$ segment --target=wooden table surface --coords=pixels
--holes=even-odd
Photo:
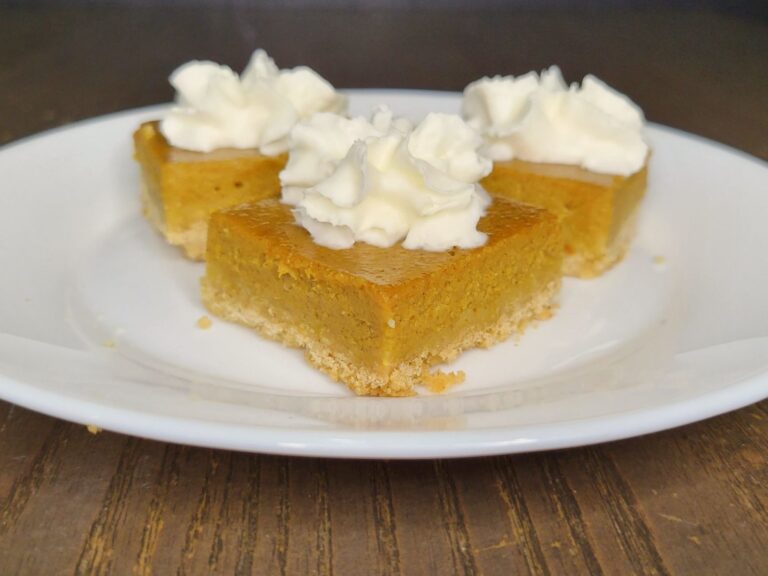
[[[374,574],[768,574],[768,401],[739,411],[664,433],[592,447],[520,456],[422,462],[342,461],[265,456],[179,446],[108,433],[90,434],[84,428],[0,402],[0,574]],[[282,66],[309,63],[339,87],[413,87],[457,90],[483,74],[524,72],[558,62],[571,81],[591,71],[633,97],[652,119],[718,140],[768,159],[768,25],[745,18],[704,11],[559,11],[536,9],[503,12],[256,10],[241,7],[131,8],[117,6],[97,8],[0,7],[0,143],[83,118],[171,99],[165,77],[176,65],[193,57],[208,58],[241,67],[254,47],[265,46]]]

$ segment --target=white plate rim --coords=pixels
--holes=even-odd
[[[140,412],[106,406],[40,390],[0,375],[3,399],[28,409],[79,424],[150,439],[209,448],[218,448],[278,455],[376,459],[381,458],[412,459],[484,456],[541,451],[583,446],[625,439],[662,431],[707,419],[748,406],[768,397],[768,373],[743,380],[740,384],[698,396],[691,400],[672,403],[649,410],[549,424],[544,428],[534,426],[485,428],[481,430],[447,431],[360,431],[290,430],[200,422],[200,420],[150,415]],[[451,443],[446,443],[446,437],[451,437]]]

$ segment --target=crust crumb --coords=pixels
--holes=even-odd
[[[550,306],[542,309],[542,310],[538,315],[535,320],[541,321],[550,319],[554,316],[555,312],[555,306]]]
[[[86,426],[87,430],[90,434],[96,435],[103,431],[102,430],[101,428],[95,425],[90,424]]]
[[[203,315],[197,320],[196,325],[199,329],[205,330],[209,329],[212,325],[212,321],[211,320],[207,315]]]
[[[421,382],[430,392],[438,394],[442,393],[454,386],[465,381],[466,375],[464,371],[446,372],[439,370],[432,373],[425,370],[422,376]]]

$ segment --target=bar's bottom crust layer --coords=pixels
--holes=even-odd
[[[422,381],[428,374],[430,367],[455,359],[462,351],[480,347],[485,348],[522,333],[530,323],[551,317],[556,307],[555,301],[560,285],[560,279],[551,282],[534,296],[528,303],[499,318],[494,325],[482,327],[458,337],[456,341],[438,350],[427,351],[401,364],[385,375],[363,366],[356,365],[346,357],[342,351],[334,350],[331,345],[309,337],[289,323],[275,321],[258,310],[242,308],[230,300],[227,295],[211,287],[202,279],[202,295],[204,303],[212,313],[226,320],[238,323],[254,329],[262,335],[288,346],[302,349],[309,363],[335,380],[344,383],[357,394],[372,396],[408,396],[414,394],[414,386]]]

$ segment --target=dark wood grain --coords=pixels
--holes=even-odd
[[[86,429],[0,402],[0,574],[600,574],[768,574],[768,402],[680,429],[606,445],[543,454],[428,462],[335,461],[252,455],[171,445],[108,433],[90,434]],[[254,46],[265,46],[283,66],[308,63],[341,87],[415,87],[457,90],[481,74],[520,72],[558,62],[570,80],[591,71],[634,97],[652,119],[721,141],[768,159],[768,25],[712,11],[662,10],[516,10],[471,11],[259,10],[236,4],[216,7],[0,7],[0,143],[93,115],[169,100],[166,74],[179,63],[200,56],[242,67]]]

